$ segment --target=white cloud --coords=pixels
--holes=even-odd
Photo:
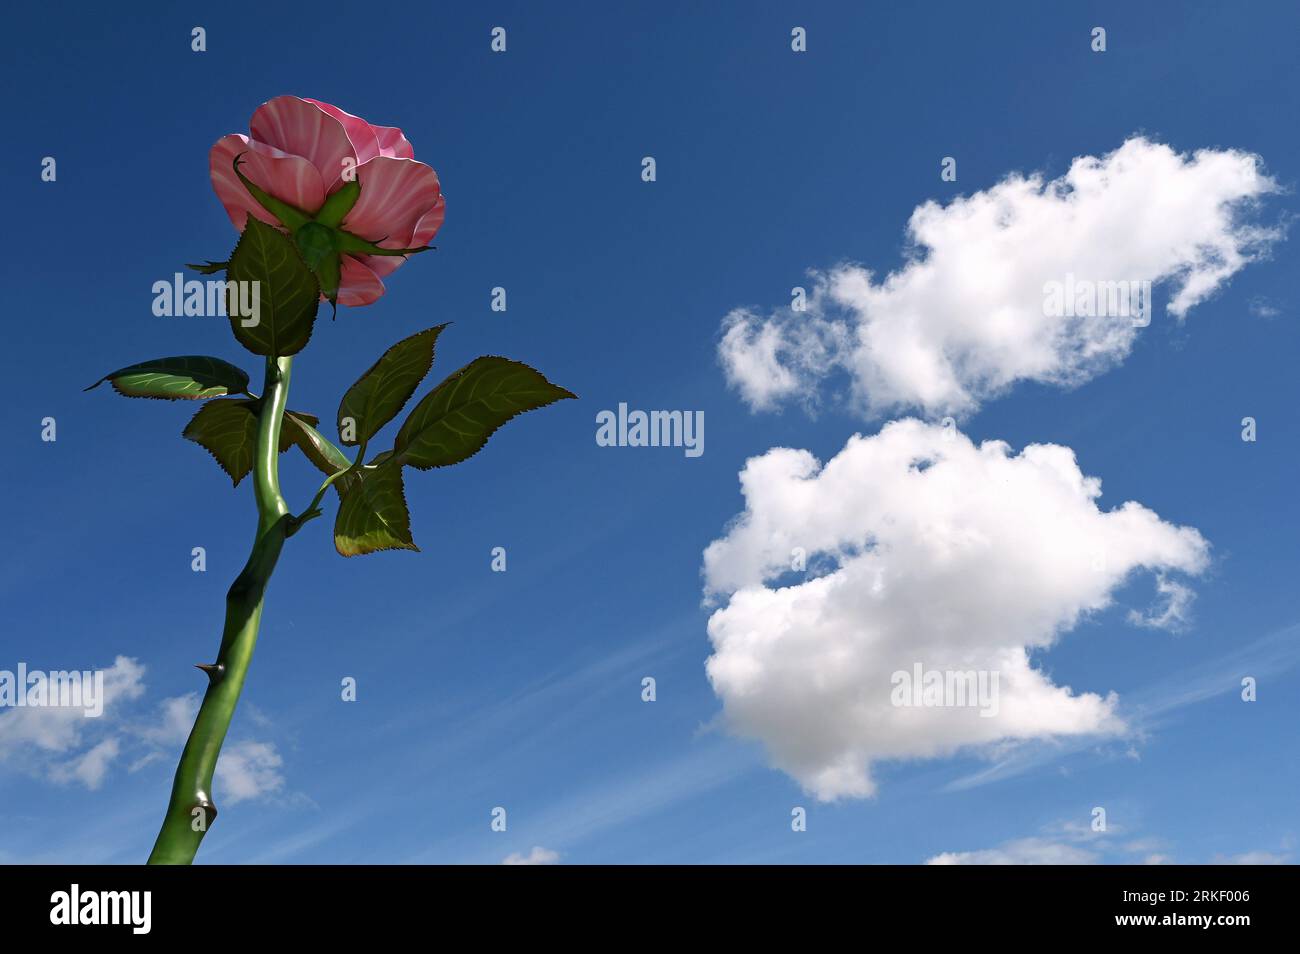
[[[272,743],[252,741],[241,741],[224,747],[219,757],[215,772],[215,791],[219,799],[228,805],[278,792],[284,787],[284,779],[279,770],[283,760]]]
[[[1268,299],[1263,296],[1254,296],[1249,300],[1248,307],[1251,314],[1261,318],[1268,319],[1274,318],[1281,314],[1281,310]]]
[[[1257,850],[1230,856],[1216,855],[1211,863],[1217,864],[1238,865],[1280,865],[1289,864],[1290,856],[1286,854]]]
[[[1151,628],[1179,631],[1185,627],[1188,621],[1190,606],[1195,597],[1194,591],[1184,584],[1161,575],[1157,580],[1156,590],[1159,595],[1166,598],[1165,605],[1158,610],[1154,609],[1144,613],[1132,609],[1128,615],[1129,621],[1135,625]]]
[[[274,743],[248,739],[227,743],[222,749],[215,771],[214,794],[220,804],[227,805],[275,794],[283,790],[285,783],[281,770],[283,761]],[[135,727],[132,734],[151,748],[131,768],[137,770],[162,758],[173,759],[188,738],[201,701],[196,691],[162,700],[152,721]],[[253,717],[263,727],[270,726],[270,720],[260,713]]]
[[[821,378],[836,369],[848,372],[855,407],[872,417],[896,408],[916,408],[932,414],[972,412],[982,401],[1025,379],[1067,386],[1083,382],[1125,358],[1139,329],[1130,317],[1066,317],[1047,314],[1044,289],[1047,282],[1083,281],[1152,282],[1167,296],[1167,311],[1179,320],[1279,237],[1281,231],[1248,224],[1244,215],[1262,196],[1278,190],[1255,155],[1235,150],[1200,150],[1189,156],[1137,136],[1103,157],[1077,157],[1061,179],[1013,174],[990,188],[942,205],[932,201],[915,208],[907,227],[908,263],[877,282],[867,268],[848,263],[815,275],[807,311],[777,310],[765,316],[740,308],[726,317],[718,353],[729,382],[755,410],[772,408],[789,398],[812,404]]]
[[[927,859],[926,864],[935,865],[969,864],[976,865],[1136,864],[1155,866],[1177,864],[1175,857],[1159,838],[1145,838],[1118,844],[1108,835],[1077,824],[1068,823],[1049,826],[1037,835],[1009,841],[991,849],[942,853]],[[1234,855],[1216,854],[1205,863],[1223,865],[1281,865],[1290,863],[1290,854],[1257,850]]]
[[[946,852],[927,859],[926,865],[1081,865],[1098,863],[1098,856],[1094,853],[1070,844],[1039,838],[1024,838],[992,849],[964,852]]]
[[[68,763],[59,764],[51,766],[50,775],[53,780],[61,782],[78,781],[91,791],[101,787],[110,765],[120,753],[120,743],[116,738],[110,737],[100,742]]]
[[[1100,480],[1082,474],[1069,447],[1032,444],[1016,455],[1001,441],[976,445],[954,429],[907,419],[889,424],[873,437],[854,436],[824,467],[808,452],[778,447],[748,461],[739,476],[747,508],[704,553],[706,595],[727,604],[714,612],[707,626],[714,650],[706,669],[733,731],[763,741],[774,763],[822,800],[872,795],[871,762],[878,760],[940,757],[966,746],[1124,731],[1115,698],[1058,686],[1030,660],[1087,614],[1109,606],[1114,591],[1136,571],[1200,573],[1208,563],[1208,544],[1194,528],[1174,526],[1134,501],[1108,511],[1099,510]],[[930,670],[997,673],[998,711],[988,718],[975,707],[908,707],[891,705],[892,675],[919,665]],[[806,550],[811,566],[828,563],[826,574],[789,577],[794,548]]]
[[[200,698],[196,692],[191,692],[184,695],[165,699],[159,703],[157,721],[140,727],[136,731],[140,738],[155,745],[169,747],[181,744],[187,740],[200,705]]]
[[[214,795],[220,804],[227,805],[278,793],[284,789],[285,779],[280,771],[283,761],[274,743],[246,739],[225,743],[215,769]],[[145,745],[146,751],[130,768],[135,771],[162,759],[170,760],[176,757],[189,735],[201,701],[197,692],[192,692],[179,696],[162,699],[152,720],[131,727],[131,733],[135,740]],[[264,726],[271,722],[263,714],[254,720]]]
[[[560,856],[558,852],[535,845],[527,856],[517,852],[510,854],[502,861],[502,865],[551,865],[558,864]]]
[[[809,384],[838,362],[848,351],[851,339],[844,324],[814,318],[809,320],[763,321],[750,310],[741,308],[730,312],[723,321],[719,356],[730,384],[737,389],[753,410],[774,410],[784,401],[795,398],[809,411],[817,405],[817,390]],[[818,289],[814,294],[812,307],[819,310],[823,297]]]
[[[196,692],[162,700],[152,717],[133,714],[131,704],[145,695],[144,666],[135,659],[118,655],[113,666],[104,670],[104,699],[102,716],[86,719],[81,708],[33,707],[0,709],[0,764],[7,764],[27,774],[59,784],[80,784],[93,791],[101,787],[114,763],[125,753],[131,756],[129,771],[137,771],[162,759],[173,760],[188,737],[200,700]],[[276,793],[283,789],[282,760],[273,743],[247,740],[226,743],[216,766],[216,794],[227,804]]]
[[[7,708],[0,710],[0,764],[9,764],[28,774],[60,783],[80,782],[93,790],[99,786],[109,765],[119,752],[117,743],[103,737],[111,731],[109,727],[118,719],[125,704],[140,697],[145,690],[143,678],[145,667],[133,658],[117,655],[112,666],[103,669],[103,710],[99,716],[87,718],[82,707],[54,706]]]

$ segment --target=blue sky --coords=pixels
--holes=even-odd
[[[511,422],[470,462],[406,479],[418,552],[340,559],[322,519],[291,540],[271,585],[260,641],[228,745],[245,755],[250,798],[227,800],[198,857],[204,862],[486,862],[541,847],[566,863],[920,862],[946,852],[1026,852],[1073,860],[1289,860],[1295,858],[1300,611],[1295,596],[1297,446],[1295,239],[1281,237],[1177,321],[1157,285],[1155,315],[1120,362],[1071,389],[1022,380],[959,417],[971,440],[1064,444],[1102,485],[1102,511],[1135,499],[1172,524],[1195,527],[1212,548],[1186,626],[1173,633],[1127,622],[1152,602],[1151,572],[1138,573],[1033,661],[1056,685],[1118,698],[1128,732],[873,762],[874,796],[821,801],[730,726],[703,666],[711,651],[701,554],[745,508],[737,477],[747,459],[777,446],[805,449],[824,461],[905,411],[870,417],[828,388],[817,410],[751,411],[718,362],[722,320],[735,309],[775,310],[815,271],[857,261],[881,276],[906,266],[906,224],[915,207],[989,189],[1013,171],[1061,177],[1075,156],[1108,154],[1136,134],[1171,147],[1255,153],[1280,189],[1262,198],[1251,221],[1280,230],[1296,212],[1296,8],[1290,4],[1038,4],[883,6],[852,4],[655,4],[634,12],[596,4],[415,6],[387,15],[325,1],[306,14],[271,4],[22,7],[12,13],[1,70],[8,94],[7,392],[0,414],[15,442],[1,480],[9,535],[0,582],[6,619],[0,669],[92,669],[132,659],[136,693],[102,719],[40,749],[0,711],[0,861],[141,862],[157,830],[179,747],[164,731],[164,706],[202,686],[192,666],[216,652],[224,593],[246,556],[255,521],[248,483],[236,489],[180,431],[195,409],[80,390],[110,369],[161,354],[209,353],[257,369],[219,321],[153,316],[151,286],[194,259],[223,259],[236,237],[207,180],[207,148],[275,94],[310,96],[403,131],[440,176],[449,206],[437,249],[400,269],[377,304],[323,318],[295,368],[290,405],[330,419],[342,392],[392,341],[445,320],[434,376],[488,353],[523,359],[581,397]],[[595,413],[619,406],[704,411],[706,452],[596,446]],[[118,749],[95,788],[67,776],[79,757],[111,737]],[[304,506],[320,481],[302,460],[285,456],[281,474],[291,506]],[[1239,700],[1241,676],[1258,677],[1258,702]],[[358,679],[359,702],[339,701],[342,677]],[[507,53],[489,51],[491,27],[507,28]],[[492,287],[508,288],[508,312],[489,310]],[[807,28],[808,52],[791,53],[791,27]],[[941,157],[958,158],[958,181],[940,181]],[[791,807],[807,808],[808,831],[791,832]],[[1106,27],[1107,52],[1090,51],[1089,31]],[[508,572],[490,572],[495,546],[507,547]],[[43,156],[57,158],[57,182],[40,181]],[[207,572],[190,571],[193,546],[207,548]],[[657,182],[641,181],[641,157],[656,157]],[[1095,806],[1107,808],[1108,832],[1089,830]],[[1257,418],[1258,441],[1241,441],[1242,417]],[[207,52],[190,51],[193,26],[207,29]],[[657,702],[641,702],[642,677],[657,679]],[[42,418],[57,419],[57,442],[40,441]],[[507,831],[489,829],[494,806],[508,809]]]

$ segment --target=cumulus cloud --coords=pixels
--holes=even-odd
[[[729,382],[755,410],[771,409],[789,400],[815,404],[820,379],[835,370],[847,373],[854,407],[872,417],[903,407],[933,415],[973,411],[983,401],[1024,380],[1069,386],[1083,382],[1126,357],[1142,324],[1128,314],[1081,315],[1046,307],[1048,282],[1149,282],[1165,295],[1167,312],[1179,320],[1281,236],[1280,231],[1250,223],[1248,212],[1277,187],[1256,156],[1242,151],[1205,149],[1188,155],[1136,136],[1108,155],[1078,157],[1058,180],[1012,174],[989,189],[940,205],[932,200],[914,209],[907,227],[908,261],[879,280],[860,264],[845,264],[813,275],[813,289],[805,311],[736,309],[724,319],[718,354]]]
[[[1211,862],[1215,864],[1238,865],[1284,865],[1290,862],[1290,854],[1257,850],[1229,856],[1216,855]]]
[[[226,805],[279,793],[286,784],[281,771],[283,760],[274,743],[249,739],[228,743],[223,748],[215,769],[215,791]],[[136,736],[154,747],[132,767],[138,769],[162,757],[172,757],[175,749],[187,740],[200,704],[198,693],[191,692],[184,695],[163,699],[152,721],[135,728]],[[260,714],[254,719],[265,728],[271,721]]]
[[[763,742],[775,763],[820,799],[869,796],[874,790],[870,764],[877,760],[940,757],[967,746],[1124,731],[1115,698],[1056,685],[1031,659],[1087,615],[1111,605],[1113,592],[1136,572],[1198,574],[1208,565],[1208,544],[1194,528],[1174,526],[1136,502],[1099,510],[1100,480],[1082,473],[1069,447],[1033,444],[1017,454],[1003,442],[974,443],[954,428],[904,419],[869,437],[855,436],[823,467],[809,452],[778,447],[748,461],[739,476],[746,508],[704,553],[705,598],[720,605],[707,624],[713,648],[706,670],[732,730]],[[988,674],[996,683],[996,706],[897,704],[895,674],[919,667],[926,672]],[[798,573],[801,557],[824,572]]]
[[[735,309],[724,318],[719,349],[719,357],[730,385],[737,389],[753,410],[774,410],[792,398],[810,412],[820,403],[815,383],[818,378],[841,362],[852,346],[847,323],[823,319],[825,298],[822,288],[816,287],[808,310],[799,316],[812,315],[805,320],[775,317],[765,321],[747,309]],[[814,280],[820,284],[824,279],[814,274]]]
[[[74,706],[37,706],[0,709],[0,764],[10,765],[28,774],[62,783],[79,782],[92,789],[100,786],[109,765],[118,754],[119,746],[104,737],[127,703],[140,697],[146,691],[143,679],[145,667],[133,658],[117,655],[112,666],[103,669],[103,707],[100,716],[87,718],[83,708]]]
[[[273,743],[246,740],[225,746],[220,754],[215,771],[215,789],[227,805],[279,792],[284,787],[284,779],[280,771],[282,759]]]
[[[174,759],[189,733],[201,701],[195,692],[162,700],[153,713],[140,712],[137,704],[146,693],[145,666],[131,657],[117,656],[112,666],[104,669],[103,711],[99,717],[85,718],[82,708],[49,706],[0,709],[0,764],[57,784],[79,784],[91,790],[99,789],[121,755],[130,756],[129,771],[137,771],[157,761]],[[281,757],[272,742],[246,740],[226,743],[216,766],[216,789],[226,804],[278,793],[284,786]]]
[[[946,852],[927,859],[926,865],[1081,865],[1099,863],[1097,855],[1078,846],[1040,838],[1026,838],[1010,842],[997,848],[965,852]]]
[[[944,852],[927,859],[925,863],[931,865],[987,865],[1140,864],[1150,866],[1170,865],[1178,863],[1162,839],[1149,837],[1127,842],[1118,842],[1111,836],[1073,823],[1051,825],[1036,835],[1008,841],[994,848]],[[1216,854],[1203,863],[1222,865],[1281,865],[1291,863],[1290,853],[1256,850],[1233,855]]]
[[[153,721],[137,727],[136,732],[143,740],[159,746],[168,747],[184,743],[187,739],[200,705],[200,698],[195,691],[183,695],[162,700],[158,707],[158,712]]]
[[[502,861],[502,865],[551,865],[558,864],[560,856],[558,852],[539,846],[534,846],[528,856],[517,852],[509,855]]]
[[[50,769],[50,776],[53,780],[61,782],[77,781],[92,791],[100,788],[111,764],[120,753],[120,743],[117,738],[109,737],[67,762],[54,764]]]

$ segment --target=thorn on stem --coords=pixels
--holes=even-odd
[[[203,813],[203,831],[208,830],[218,814],[215,804],[200,793],[199,799],[194,802],[191,809],[191,818],[194,817],[193,813],[196,808]]]
[[[219,663],[213,664],[196,664],[196,667],[206,673],[210,681],[210,685],[214,685],[220,681],[224,676],[225,672],[225,666]]]

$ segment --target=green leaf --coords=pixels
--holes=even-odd
[[[411,536],[409,514],[404,495],[401,464],[392,459],[377,467],[358,470],[340,491],[341,499],[334,531],[336,550],[347,557],[389,549],[419,550]]]
[[[188,263],[184,266],[201,274],[213,274],[228,268],[229,261],[215,262],[209,260],[203,264],[193,263]]]
[[[250,378],[243,370],[223,360],[207,356],[179,356],[150,360],[126,367],[110,373],[84,390],[91,390],[106,381],[111,381],[113,389],[125,396],[175,400],[183,399],[196,400],[218,397],[228,394],[246,393]]]
[[[203,406],[184,429],[182,436],[203,446],[231,478],[235,487],[251,471],[257,442],[258,420],[253,408],[256,402],[243,399],[223,399],[213,401]]]
[[[282,427],[282,444],[287,434],[290,443],[299,447],[310,462],[327,476],[331,476],[339,471],[347,469],[352,462],[330,441],[321,434],[312,424],[300,412],[286,411]]]
[[[258,401],[247,399],[224,399],[210,402],[200,409],[183,431],[183,436],[201,445],[208,451],[237,486],[252,469],[258,437]],[[313,415],[298,411],[286,410],[283,418],[278,449],[281,454],[296,444],[296,428],[313,429],[320,420]]]
[[[338,412],[337,424],[343,445],[357,445],[368,441],[401,410],[429,371],[433,362],[436,339],[447,324],[442,324],[406,338],[389,348],[371,368],[364,373],[342,398]],[[348,417],[354,421],[354,436],[351,440],[344,438],[344,422]]]
[[[527,365],[497,356],[483,356],[451,375],[417,404],[401,427],[393,447],[396,460],[422,470],[458,463],[478,452],[495,430],[517,415],[576,395],[547,381],[545,377]]]
[[[235,285],[229,289],[227,309],[235,337],[246,348],[258,355],[283,356],[296,354],[307,344],[311,336],[320,298],[320,288],[316,278],[301,256],[292,239],[250,215],[245,229],[231,257],[227,271],[227,282],[259,282],[257,324],[245,325],[250,317],[237,314]],[[251,292],[245,291],[242,296],[245,302],[251,301]]]
[[[314,429],[319,423],[319,418],[308,413],[286,409],[282,418],[278,447],[279,453],[284,453],[297,444],[295,429],[299,424]],[[256,415],[257,410],[255,406],[253,410]]]
[[[342,475],[335,481],[334,486],[341,497],[360,478],[359,474],[365,470]],[[372,470],[394,457],[393,452],[389,450],[377,454],[366,464],[366,468]]]

